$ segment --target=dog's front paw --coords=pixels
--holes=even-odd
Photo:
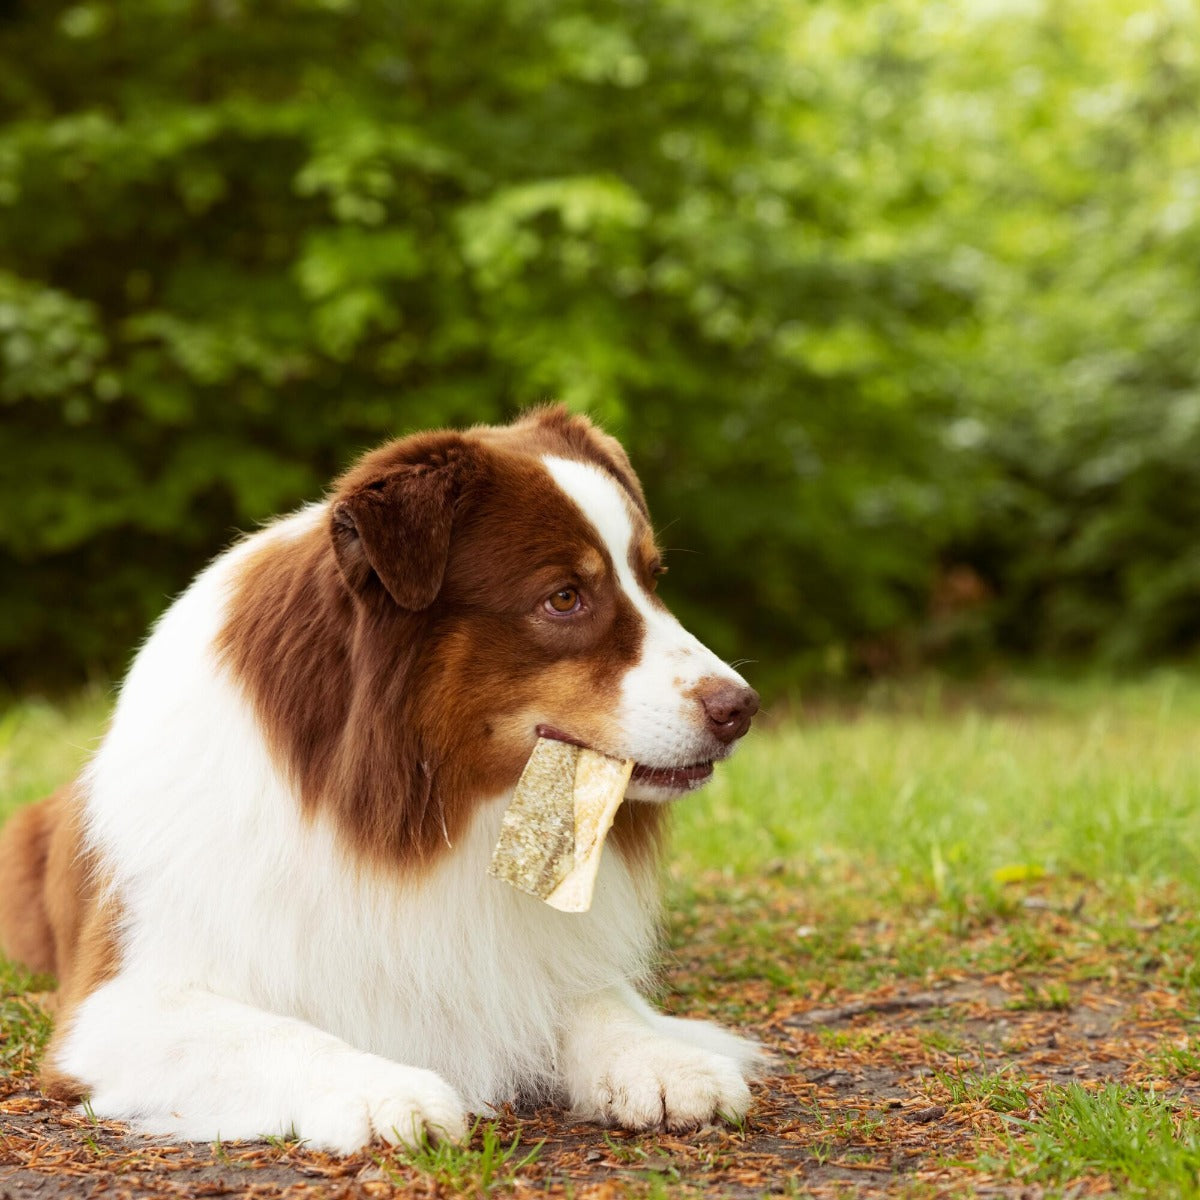
[[[361,1073],[361,1077],[332,1080],[329,1089],[298,1106],[293,1131],[311,1147],[345,1155],[357,1151],[376,1138],[414,1148],[427,1139],[460,1141],[468,1129],[465,1108],[456,1091],[434,1072],[380,1061],[372,1070]]]
[[[661,1128],[677,1133],[720,1120],[739,1121],[750,1105],[750,1093],[739,1064],[734,1059],[667,1038],[656,1038],[647,1041],[635,1040],[596,1065],[595,1073],[575,1095],[576,1109],[589,1118],[632,1130]]]

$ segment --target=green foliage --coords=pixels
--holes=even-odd
[[[778,0],[466,0],[448,8],[428,0],[25,1],[0,21],[0,328],[1,671],[13,686],[120,666],[166,598],[237,530],[312,496],[363,447],[410,428],[501,419],[548,397],[591,412],[628,443],[670,547],[685,550],[664,594],[719,651],[759,660],[754,679],[779,684],[801,671],[877,669],[915,655],[1048,650],[1138,660],[1195,645],[1200,561],[1189,539],[1200,489],[1200,302],[1194,133],[1200,87],[1196,14],[1189,7],[1071,0],[1050,7],[901,2],[796,4]]]
[[[1200,564],[1190,535],[1197,516],[1200,433],[1200,295],[1194,272],[1199,244],[1195,128],[1200,109],[1200,15],[1193,6],[1111,3],[1053,5],[1032,21],[1016,12],[989,21],[989,44],[972,46],[971,70],[947,57],[947,74],[969,93],[932,128],[933,134],[964,143],[972,165],[963,177],[972,203],[939,210],[984,289],[978,345],[966,347],[978,422],[961,430],[988,466],[991,482],[978,493],[966,554],[994,587],[994,637],[1014,648],[1101,654],[1117,662],[1131,662],[1194,647],[1200,627]]]

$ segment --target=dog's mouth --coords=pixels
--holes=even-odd
[[[714,772],[713,760],[701,762],[671,767],[658,767],[635,763],[631,776],[631,782],[671,791],[686,791],[700,786],[711,778]],[[547,725],[537,725],[536,730],[538,737],[560,741],[586,749],[591,749],[583,741],[555,727]]]
[[[636,765],[631,776],[631,782],[636,781],[647,785],[672,791],[684,791],[698,787],[710,779],[714,772],[714,763],[711,760],[680,767],[650,767],[640,764]]]

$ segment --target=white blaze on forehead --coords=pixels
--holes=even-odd
[[[580,509],[599,534],[612,560],[620,585],[644,617],[656,612],[632,571],[629,559],[635,534],[630,501],[618,483],[602,469],[579,461],[545,455],[543,462],[558,485]]]
[[[745,684],[739,675],[727,666],[660,605],[652,601],[634,573],[631,561],[635,538],[635,517],[631,500],[613,477],[594,465],[548,455],[542,460],[555,482],[595,528],[608,551],[620,586],[644,621],[645,629],[641,655],[622,680],[619,702],[614,717],[614,744],[603,749],[618,756],[630,757],[647,766],[682,766],[713,757],[713,742],[705,730],[704,712],[693,693],[700,680],[714,677]]]

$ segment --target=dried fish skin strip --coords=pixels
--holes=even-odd
[[[604,842],[624,796],[634,764],[552,739],[539,739],[520,779],[502,823],[500,835],[488,873],[564,912],[586,912],[590,907]]]
[[[560,741],[541,738],[537,743],[524,769],[503,819],[500,835],[489,868],[490,874],[539,899],[549,895],[574,866],[575,822],[573,798],[579,747]]]
[[[574,867],[545,899],[546,903],[563,912],[586,912],[590,906],[605,840],[624,797],[634,765],[634,760],[618,760],[592,751],[582,750],[577,763],[574,790]]]

